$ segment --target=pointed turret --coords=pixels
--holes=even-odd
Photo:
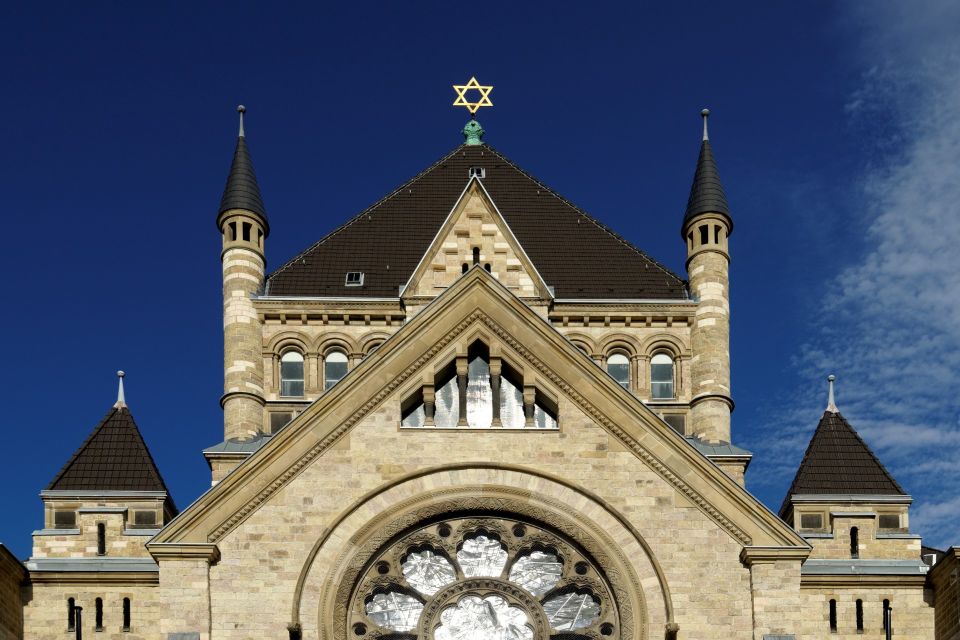
[[[701,113],[703,120],[703,135],[700,151],[683,221],[682,232],[685,236],[688,223],[701,214],[717,214],[727,217],[729,231],[732,232],[733,224],[708,135],[707,121],[710,113],[708,109],[703,109]]]
[[[220,204],[217,225],[220,229],[223,221],[219,218],[230,210],[240,210],[249,212],[259,217],[263,224],[265,236],[269,234],[269,225],[250,153],[245,137],[243,118],[246,108],[241,104],[237,109],[240,115],[240,122],[239,133],[230,169]]]
[[[237,107],[240,117],[239,137],[222,199],[216,223],[222,234],[222,266],[224,313],[224,394],[220,401],[224,411],[225,439],[248,439],[260,433],[263,427],[264,381],[260,325],[250,320],[259,317],[251,299],[263,291],[266,265],[264,242],[269,232],[265,210],[245,139],[244,122],[245,106]]]
[[[74,453],[41,493],[44,506],[44,528],[34,534],[34,552],[29,565],[30,571],[101,571],[103,556],[110,562],[141,568],[148,555],[142,543],[178,514],[176,506],[125,400],[121,370],[117,400]],[[70,567],[57,566],[58,559],[70,558]]]
[[[708,109],[701,111],[703,122],[703,136],[697,165],[682,225],[682,234],[687,246],[687,266],[690,294],[699,303],[691,333],[693,357],[691,363],[691,380],[693,393],[688,434],[713,443],[731,441],[730,417],[733,407],[730,384],[729,339],[729,255],[728,238],[732,230],[732,222],[710,145],[707,127]]]

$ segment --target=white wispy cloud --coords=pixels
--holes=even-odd
[[[839,373],[839,407],[915,500],[910,527],[934,546],[960,545],[960,286],[960,44],[955,27],[960,23],[960,3],[944,1],[900,3],[848,3],[845,25],[859,37],[863,85],[851,94],[846,113],[865,138],[870,159],[859,181],[851,186],[863,209],[846,213],[866,228],[862,252],[848,257],[827,287],[819,308],[810,312],[813,327],[809,341],[800,348],[793,364],[800,378],[820,381],[827,371]],[[793,407],[762,442],[763,455],[780,454],[786,459],[798,459],[811,433],[810,417],[822,410],[822,392],[791,400]]]

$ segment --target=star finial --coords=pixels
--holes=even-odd
[[[245,106],[241,104],[237,106],[237,111],[239,114],[239,137],[245,137],[244,126],[244,115],[246,110]]]
[[[119,409],[122,408],[126,408],[123,380],[125,375],[124,371],[121,370],[116,372],[119,380],[118,395],[117,400],[114,407]]]
[[[829,386],[827,411],[833,413],[840,413],[835,403],[834,388],[834,383],[836,376],[831,374],[827,378]]]
[[[484,86],[479,84],[475,77],[471,77],[468,83],[464,85],[452,85],[458,95],[452,106],[465,106],[471,115],[474,116],[480,107],[493,106],[489,96],[494,86]],[[480,94],[479,100],[475,102],[469,102],[466,98],[466,92],[470,90],[477,90]]]
[[[709,141],[708,134],[708,118],[710,114],[710,110],[706,108],[701,110],[701,114],[703,121],[703,136],[702,141]]]

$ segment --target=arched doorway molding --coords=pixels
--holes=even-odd
[[[560,478],[523,467],[488,463],[473,463],[430,468],[401,478],[372,492],[346,509],[318,538],[301,569],[293,599],[290,625],[301,630],[306,640],[348,640],[346,609],[361,572],[383,546],[425,521],[449,513],[471,512],[516,514],[559,531],[587,550],[601,565],[613,589],[621,612],[621,637],[644,640],[662,637],[665,629],[676,630],[669,588],[659,563],[635,528],[603,499]]]

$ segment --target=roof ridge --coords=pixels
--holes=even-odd
[[[524,176],[573,209],[603,231],[628,248],[651,262],[667,275],[686,285],[686,281],[673,272],[658,261],[585,211],[534,176],[522,168],[493,147],[488,144],[484,143],[494,154]]]
[[[95,437],[103,428],[109,420],[120,408],[112,406],[105,416],[100,421],[83,442],[79,448],[75,451],[57,474],[47,486],[47,490],[51,490],[78,458],[87,448]]]
[[[381,198],[325,235],[319,240],[287,261],[267,276],[265,292],[269,292],[269,283],[272,278],[284,271],[325,242],[362,219],[367,214],[398,194],[405,188],[407,188],[452,157],[466,145],[460,144],[449,152],[420,172],[397,187],[387,195]]]

